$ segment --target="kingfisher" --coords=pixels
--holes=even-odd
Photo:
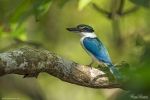
[[[74,28],[65,28],[69,31],[77,33],[80,37],[80,42],[85,51],[87,52],[90,57],[91,57],[92,61],[88,66],[91,66],[89,67],[93,68],[91,67],[93,63],[96,62],[100,65],[101,64],[103,64],[109,67],[109,68],[112,73],[113,74],[114,74],[117,79],[122,79],[122,77],[119,73],[115,68],[112,63],[108,52],[106,48],[96,35],[94,32],[94,29],[90,26],[85,24],[81,24],[76,27]]]

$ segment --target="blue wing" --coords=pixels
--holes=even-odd
[[[102,43],[96,36],[96,38],[92,38],[86,37],[85,39],[84,37],[83,43],[84,47],[90,52],[98,59],[101,61],[108,63],[112,63],[111,62],[108,52],[106,48]]]
[[[98,59],[101,61],[105,62],[113,73],[118,79],[121,79],[122,77],[111,63],[111,62],[108,52],[106,48],[98,38],[92,38],[86,37],[85,39],[84,37],[83,43],[84,47]]]

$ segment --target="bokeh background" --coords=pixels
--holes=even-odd
[[[79,41],[79,36],[76,34],[67,31],[66,28],[71,27],[75,27],[79,24],[87,24],[93,27],[97,35],[100,39],[106,46],[109,52],[111,58],[114,64],[124,61],[126,62],[138,72],[146,78],[144,79],[149,79],[150,75],[149,73],[150,67],[150,8],[150,0],[42,0],[0,0],[0,53],[6,52],[12,50],[23,47],[29,47],[39,49],[43,49],[48,50],[57,54],[63,57],[81,64],[85,64],[86,65],[90,63],[91,59],[81,47]],[[150,82],[146,80],[147,86],[142,90],[134,90],[136,93],[119,89],[95,89],[79,86],[72,84],[64,82],[56,78],[45,73],[40,73],[37,79],[33,78],[27,78],[22,80],[23,76],[13,74],[0,77],[0,99],[6,99],[10,98],[9,100],[13,99],[13,98],[21,100],[129,100],[133,100],[132,95],[136,95],[141,94],[141,95],[150,97],[149,93],[150,89],[149,84]],[[97,64],[94,65],[96,68]]]

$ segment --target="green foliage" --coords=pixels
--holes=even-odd
[[[16,10],[15,10],[11,16],[10,22],[12,23],[16,23],[21,16],[24,16],[24,13],[26,10],[30,5],[32,3],[31,0],[24,0],[19,6],[19,8],[18,6]],[[23,19],[22,21],[24,21]]]
[[[69,32],[64,28],[70,27],[74,27],[79,24],[88,24],[94,28],[95,32],[100,39],[107,47],[111,58],[114,63],[125,61],[130,64],[131,67],[135,67],[134,69],[138,69],[137,67],[140,67],[139,71],[147,79],[149,78],[147,74],[149,70],[150,60],[149,50],[150,32],[149,25],[150,27],[150,22],[149,18],[150,14],[149,10],[144,8],[148,8],[149,3],[147,1],[149,0],[77,0],[13,0],[0,0],[0,52],[4,52],[12,49],[19,48],[23,46],[27,46],[49,50],[66,58],[85,65],[91,62],[90,58],[82,48],[79,43],[79,39],[78,35]],[[40,74],[36,80],[40,85],[45,95],[48,99],[55,100],[98,100],[102,99],[103,100],[111,98],[111,100],[116,99],[110,97],[118,97],[118,93],[110,90],[99,90],[91,89],[66,83],[63,82],[46,74]],[[10,97],[10,94],[19,96],[22,99],[27,96],[21,96],[23,95],[27,95],[30,93],[24,94],[27,90],[22,90],[23,92],[17,92],[16,94],[17,89],[21,91],[20,88],[16,88],[16,86],[20,87],[25,85],[19,82],[23,80],[18,80],[17,83],[12,85],[12,90],[8,87],[7,89],[6,84],[1,85],[0,89],[1,95],[6,97]],[[10,86],[10,83],[15,79],[11,80],[8,78],[6,82],[2,82],[8,84],[7,86]],[[33,91],[37,94],[37,91],[34,91],[34,87],[29,89],[26,87],[22,87]],[[93,2],[100,9],[97,9],[92,6]],[[121,91],[120,94],[125,94],[126,92]],[[125,95],[129,97],[130,93]],[[125,98],[120,95],[120,98]],[[96,67],[97,63],[93,66]],[[23,77],[19,76],[19,79]],[[5,88],[2,89],[3,85]],[[118,40],[119,42],[115,41]],[[30,80],[33,81],[33,79]]]
[[[146,8],[150,8],[150,2],[149,4],[150,1],[148,0],[130,0],[131,2],[137,5],[138,5],[142,6]]]
[[[39,21],[42,16],[47,12],[51,4],[52,0],[34,0],[34,12],[36,20],[37,21]]]
[[[58,4],[59,7],[63,7],[69,0],[57,0]]]
[[[91,2],[91,0],[79,0],[78,7],[79,10],[81,10],[86,6],[90,3],[88,2]]]
[[[31,0],[24,0],[17,8],[11,16],[10,21],[12,32],[11,30],[11,35],[10,36],[14,38],[17,38],[22,40],[26,40],[25,26],[26,25],[22,24],[29,15],[29,13],[24,13],[28,10],[27,9],[31,4],[32,3]]]

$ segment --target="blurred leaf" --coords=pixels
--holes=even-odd
[[[10,22],[11,20],[11,31],[12,29],[10,36],[14,38],[17,38],[22,40],[26,40],[26,38],[25,25],[22,24],[29,14],[29,13],[25,16],[26,13],[25,13],[29,7],[29,6],[32,2],[32,0],[24,0],[14,12],[12,16],[11,17]],[[23,18],[24,16],[24,20]]]
[[[58,0],[58,5],[59,7],[63,7],[66,2],[70,0]]]
[[[22,23],[31,15],[33,14],[33,9],[32,11],[30,7],[29,9],[24,12],[20,17],[18,20],[18,22],[16,26],[16,28],[19,28]]]
[[[145,44],[145,40],[143,38],[140,34],[137,35],[136,44],[137,46],[141,46]]]
[[[42,16],[47,12],[50,6],[52,1],[50,0],[34,0],[34,12],[36,20],[37,21],[39,21]]]
[[[11,33],[11,37],[16,38],[22,40],[26,40],[26,33],[25,28],[26,28],[25,24],[22,24],[18,27],[20,28],[16,28],[18,29],[12,31]],[[14,26],[15,26],[15,25],[14,24]]]
[[[11,20],[11,23],[17,22],[20,17],[25,11],[31,3],[31,0],[24,0],[20,5],[15,11],[11,17],[10,22]]]
[[[87,6],[90,1],[91,3],[91,0],[79,0],[78,7],[79,10],[81,10],[86,6]]]
[[[131,2],[137,5],[138,5],[148,8],[150,7],[150,0],[130,0]]]

